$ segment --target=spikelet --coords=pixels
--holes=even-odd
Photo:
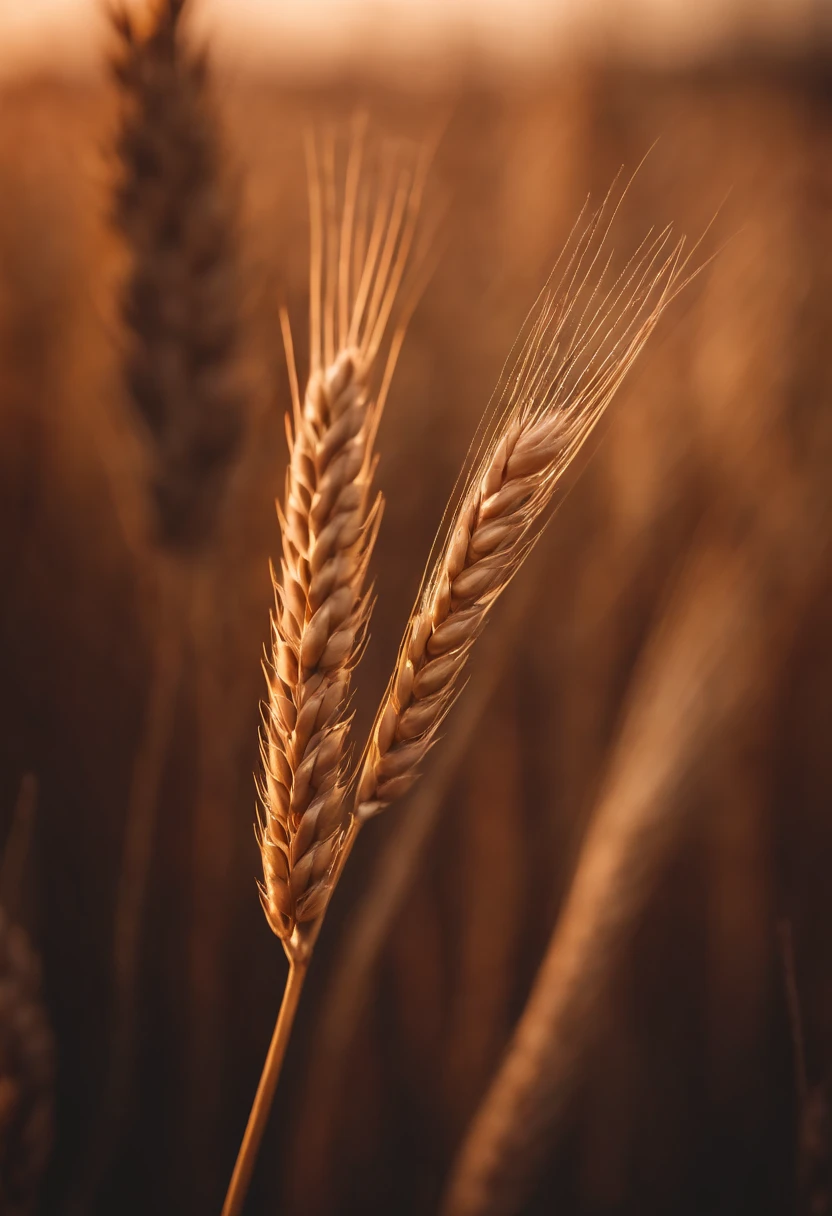
[[[355,134],[338,199],[334,141],[324,143],[322,170],[317,145],[309,144],[311,233],[311,372],[302,404],[299,397],[288,325],[284,323],[294,400],[284,505],[278,508],[283,548],[280,575],[272,574],[276,599],[261,740],[263,771],[258,837],[264,865],[263,904],[269,923],[289,952],[299,948],[303,927],[322,916],[330,893],[331,877],[349,818],[346,800],[345,751],[350,722],[348,705],[351,675],[362,650],[372,606],[365,579],[381,516],[382,497],[373,494],[374,440],[404,329],[402,320],[386,342],[390,318],[411,258],[426,165],[424,159],[412,167],[392,157],[384,160],[371,205],[367,178],[362,187],[362,133]],[[373,210],[372,224],[359,218]]]
[[[607,202],[569,239],[561,279],[554,287],[551,280],[527,319],[526,338],[503,389],[490,437],[462,493],[444,545],[426,581],[408,625],[391,682],[377,718],[357,787],[356,814],[364,820],[409,790],[447,712],[457,697],[470,652],[493,606],[527,556],[570,463],[596,425],[676,288],[681,266],[681,244],[672,245],[669,230],[646,238],[623,272],[607,290],[601,288],[611,260],[599,267],[611,221]]]

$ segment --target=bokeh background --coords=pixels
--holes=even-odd
[[[458,1144],[522,1009],[580,855],[582,840],[632,708],[643,694],[643,658],[679,596],[697,599],[697,561],[715,556],[714,613],[738,603],[754,645],[731,647],[725,670],[744,689],[734,716],[714,713],[693,767],[667,796],[673,838],[651,870],[645,903],[621,937],[593,1034],[529,1213],[819,1213],[830,1209],[825,1103],[832,1062],[832,959],[829,940],[832,848],[832,82],[827,4],[655,3],[282,4],[193,0],[193,37],[209,40],[228,160],[241,192],[247,439],[213,559],[211,653],[195,645],[178,698],[154,850],[140,994],[140,1066],[114,1165],[83,1210],[121,1214],[219,1211],[285,978],[285,960],[258,907],[253,816],[260,668],[271,596],[268,562],[280,543],[272,502],[283,486],[288,389],[277,312],[287,302],[304,368],[307,289],[305,130],[364,108],[386,133],[415,140],[443,124],[430,188],[444,211],[439,262],[409,328],[380,438],[385,517],[374,564],[378,601],[357,695],[358,725],[370,723],[454,479],[512,342],[588,194],[600,200],[620,167],[639,170],[615,227],[615,250],[631,253],[651,224],[705,237],[702,274],[671,307],[615,402],[473,676],[477,709],[435,749],[428,789],[363,832],[323,932],[252,1192],[250,1211],[301,1215],[434,1212]],[[128,525],[145,499],[121,377],[116,297],[124,260],[109,223],[115,101],[104,63],[109,31],[97,4],[45,1],[0,10],[0,827],[10,824],[23,773],[37,776],[39,795],[24,881],[25,922],[42,957],[46,1002],[57,1040],[57,1134],[40,1208],[64,1212],[86,1166],[104,1088],[111,1011],[111,941],[125,809],[153,648],[145,552],[130,543]],[[194,884],[193,817],[200,777],[200,730],[210,736],[212,794],[223,809],[222,1008],[211,1008],[197,1104],[189,1074],[201,993],[189,990],[186,943]],[[368,974],[338,972],[401,848],[413,858]],[[813,1121],[809,1131],[795,1071],[795,1005],[799,1011]],[[348,1041],[333,1045],[332,1012],[347,1002]]]

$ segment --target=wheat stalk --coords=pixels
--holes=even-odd
[[[111,60],[119,104],[112,211],[112,225],[123,242],[128,262],[120,302],[125,338],[122,360],[127,402],[143,441],[151,519],[150,546],[144,545],[154,630],[149,688],[128,797],[113,939],[114,1009],[108,1078],[90,1161],[76,1188],[75,1206],[82,1211],[111,1162],[129,1105],[135,1067],[141,939],[161,784],[174,722],[183,666],[188,605],[199,595],[244,433],[244,397],[238,372],[239,278],[236,244],[236,197],[225,171],[219,125],[211,103],[206,54],[190,48],[181,33],[186,0],[154,0],[140,26],[122,7],[111,10],[115,46]],[[199,805],[196,860],[207,836]],[[218,1005],[216,977],[208,1008]],[[221,903],[222,893],[214,889],[207,898]]]
[[[297,393],[283,526],[282,580],[277,581],[268,707],[264,716],[261,845],[265,878],[261,893],[268,921],[283,943],[291,964],[284,999],[222,1214],[239,1216],[279,1074],[308,963],[332,891],[363,822],[409,789],[457,693],[469,653],[492,608],[540,536],[539,524],[567,468],[591,432],[678,286],[683,243],[671,245],[669,230],[646,240],[607,291],[599,285],[610,262],[598,270],[612,218],[608,198],[567,246],[560,281],[549,283],[533,309],[488,441],[464,489],[448,535],[409,622],[396,667],[353,788],[344,766],[349,681],[370,616],[362,586],[378,523],[378,509],[370,506],[366,482],[379,410],[362,409],[361,360],[335,348],[345,332],[342,279],[351,257],[334,253],[338,225],[331,219],[329,290],[321,329],[321,238],[312,242],[313,379],[302,410]],[[353,479],[333,475],[331,488],[323,479],[334,457],[348,457]],[[320,193],[313,173],[312,212],[320,214]],[[396,240],[382,241],[392,260]],[[353,318],[347,341],[361,329]],[[327,538],[317,557],[318,536]]]
[[[715,738],[727,738],[757,702],[772,642],[760,630],[761,573],[747,553],[706,536],[693,550],[637,670],[620,734],[568,895],[528,1001],[503,1060],[464,1139],[441,1210],[445,1216],[506,1216],[523,1211],[570,1109],[581,1066],[592,1046],[615,963],[684,827],[690,785]]]
[[[287,421],[289,460],[283,505],[278,507],[282,541],[281,574],[271,571],[276,604],[272,619],[270,656],[264,666],[268,690],[261,731],[262,773],[258,832],[264,875],[260,888],[264,911],[291,964],[273,1039],[225,1203],[225,1216],[241,1211],[273,1095],[309,959],[344,851],[350,817],[346,761],[351,676],[363,648],[372,605],[365,578],[381,519],[382,497],[373,491],[376,434],[418,283],[414,288],[388,338],[392,314],[414,254],[414,240],[428,161],[427,151],[413,167],[392,153],[383,159],[374,200],[369,194],[371,178],[362,176],[365,124],[359,121],[349,149],[340,201],[334,137],[308,141],[310,200],[310,376],[301,402],[288,317],[281,314],[293,402],[292,422]]]
[[[244,421],[243,398],[233,359],[238,344],[239,294],[236,242],[236,201],[224,167],[222,145],[211,100],[207,56],[184,43],[181,26],[188,0],[155,0],[146,28],[140,32],[124,10],[114,10],[113,25],[119,44],[112,63],[122,108],[116,148],[119,171],[112,216],[132,259],[121,306],[129,338],[124,364],[130,404],[147,438],[155,534],[163,548],[188,556],[212,544],[224,502],[224,492],[242,441]]]

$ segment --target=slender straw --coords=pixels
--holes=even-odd
[[[516,1216],[528,1206],[541,1175],[563,1135],[585,1062],[595,1045],[620,949],[645,913],[659,876],[664,870],[696,805],[689,791],[714,739],[731,739],[739,722],[745,726],[769,689],[760,656],[772,653],[771,639],[760,623],[759,573],[745,553],[737,552],[705,535],[692,551],[670,602],[639,665],[607,777],[582,848],[572,883],[528,1000],[501,1063],[462,1143],[440,1211],[441,1216]]]
[[[20,908],[27,860],[30,848],[32,828],[38,797],[38,781],[34,774],[26,773],[22,778],[11,824],[0,862],[0,901],[11,921],[20,920]]]
[[[239,1216],[242,1212],[288,1044],[309,963],[309,956],[291,960],[283,996],[268,1053],[222,1210],[222,1216]]]
[[[108,1075],[88,1158],[74,1186],[67,1211],[78,1214],[88,1211],[94,1195],[113,1165],[130,1107],[136,1072],[138,1041],[137,1026],[141,965],[142,932],[149,891],[148,884],[165,766],[173,733],[184,659],[184,640],[181,611],[187,588],[187,577],[173,564],[160,556],[153,576],[156,580],[152,667],[142,729],[134,759],[126,815],[113,938],[114,1006]]]
[[[280,1076],[303,984],[326,913],[326,908],[318,920],[304,930],[297,926],[290,942],[283,943],[290,965],[274,1031],[222,1211],[222,1216],[239,1216],[243,1207]],[[362,825],[358,818],[354,816],[345,834],[340,853],[333,870],[332,889],[336,886]]]
[[[119,886],[114,935],[114,965],[116,980],[117,1027],[113,1047],[111,1086],[114,1102],[111,1113],[122,1106],[121,1100],[131,1085],[135,1063],[137,996],[140,966],[140,941],[148,893],[148,881],[165,763],[172,736],[183,661],[183,637],[180,610],[182,592],[174,569],[162,569],[159,576],[158,607],[151,682],[141,737],[135,758],[126,817],[122,876]]]

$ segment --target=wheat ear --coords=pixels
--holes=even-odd
[[[0,1067],[0,1211],[11,1216],[31,1216],[36,1210],[39,1189],[52,1146],[54,1130],[54,1093],[55,1045],[42,994],[40,962],[24,929],[16,922],[20,915],[37,795],[37,781],[31,774],[23,778],[0,868]]]
[[[308,140],[311,234],[310,377],[301,402],[288,321],[282,317],[293,396],[293,417],[286,427],[290,454],[283,505],[278,507],[282,538],[281,570],[272,574],[276,605],[272,618],[271,652],[264,666],[268,690],[261,731],[262,775],[257,835],[263,862],[262,903],[269,924],[283,945],[291,966],[279,1018],[223,1210],[225,1216],[240,1212],[268,1114],[309,959],[345,845],[350,818],[345,770],[351,676],[362,650],[372,608],[365,578],[381,518],[382,498],[372,491],[375,437],[406,324],[408,307],[386,343],[392,315],[411,258],[428,158],[424,155],[413,169],[393,154],[383,161],[373,204],[362,169],[363,124],[352,140],[339,199],[335,140]]]
[[[122,108],[116,146],[119,175],[115,191],[113,221],[131,253],[131,264],[121,303],[129,338],[124,368],[131,407],[147,438],[156,537],[164,548],[187,557],[211,545],[224,504],[224,493],[244,436],[244,400],[234,360],[238,344],[239,310],[236,197],[226,172],[218,122],[211,100],[207,54],[188,47],[181,32],[188,0],[154,0],[145,29],[139,31],[124,10],[112,13],[118,46],[112,62]]]
[[[26,934],[20,927],[10,923],[5,913],[0,909],[0,1210],[12,1216],[28,1216],[36,1210],[37,1194],[52,1144],[53,1116],[54,1044],[42,999],[40,965]]]
[[[410,251],[421,192],[421,177],[397,173],[395,163],[387,163],[360,273],[353,266],[354,221],[362,144],[357,136],[347,165],[342,214],[336,215],[333,145],[325,145],[321,175],[315,143],[309,143],[312,244],[311,372],[302,404],[296,397],[289,437],[290,458],[283,506],[278,508],[283,548],[280,575],[273,573],[276,607],[272,620],[272,651],[266,669],[269,696],[263,713],[260,843],[265,873],[261,891],[266,916],[291,960],[304,952],[306,929],[320,919],[331,889],[331,876],[348,818],[344,765],[351,674],[361,653],[372,606],[365,579],[381,516],[382,498],[373,494],[374,445],[388,374],[376,396],[372,384],[379,349]]]
[[[538,537],[541,521],[561,485],[563,474],[596,425],[677,287],[681,268],[681,243],[671,246],[669,230],[645,240],[624,271],[606,291],[598,284],[609,264],[599,267],[611,220],[607,202],[571,240],[558,284],[547,286],[527,321],[528,337],[508,377],[495,429],[462,493],[447,538],[425,584],[408,625],[391,682],[376,721],[357,787],[356,815],[360,823],[409,790],[446,714],[457,697],[470,652],[495,602],[517,572]]]

